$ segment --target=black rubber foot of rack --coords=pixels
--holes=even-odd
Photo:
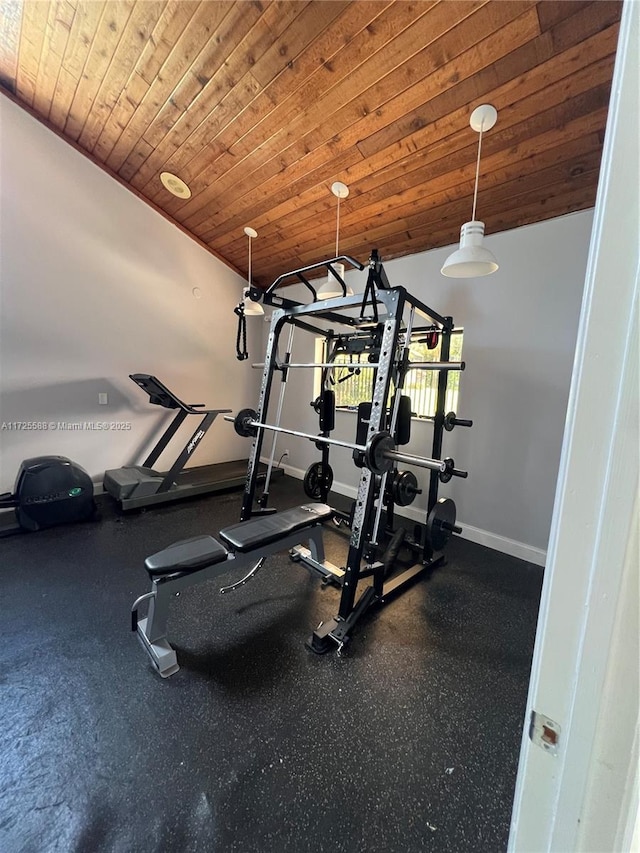
[[[329,651],[333,644],[326,638],[319,639],[313,634],[305,643],[305,645],[309,650],[318,655],[323,655]]]

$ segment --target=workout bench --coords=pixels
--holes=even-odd
[[[224,545],[212,536],[204,535],[177,542],[146,559],[145,566],[152,582],[151,591],[139,597],[132,606],[132,631],[136,631],[152,662],[162,677],[168,677],[179,670],[176,653],[167,640],[167,622],[171,597],[183,589],[217,577],[235,569],[245,568],[256,563],[246,579],[257,571],[266,558],[277,552],[300,544],[301,532],[308,541],[313,559],[320,563],[324,562],[324,552],[321,523],[332,516],[333,510],[324,503],[312,503],[269,515],[260,516],[229,526],[218,533]],[[148,604],[146,617],[138,618],[138,609],[145,600]]]

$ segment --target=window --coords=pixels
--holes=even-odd
[[[365,357],[360,364],[357,358],[341,352],[335,357],[333,376],[334,384],[330,385],[336,395],[336,407],[346,409],[354,409],[361,402],[370,400],[374,369],[367,366]],[[405,381],[403,393],[410,396],[412,401],[412,413],[418,417],[432,417],[435,412],[439,371],[416,368],[408,372]],[[412,343],[410,347],[410,361],[415,362],[440,361],[440,340],[436,348],[428,349],[426,343]],[[457,406],[460,378],[460,371],[449,371],[445,404],[445,411],[457,411]],[[463,332],[460,328],[451,334],[450,361],[462,361]],[[321,352],[324,352],[323,340],[319,339]],[[317,360],[324,361],[326,357],[323,353]]]

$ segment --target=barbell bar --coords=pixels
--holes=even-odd
[[[309,440],[317,444],[327,444],[357,451],[364,454],[364,464],[374,473],[380,475],[393,468],[394,463],[399,462],[444,473],[451,470],[445,461],[422,457],[397,451],[392,436],[383,430],[372,435],[365,446],[345,441],[314,435],[291,429],[256,421],[257,413],[251,409],[243,409],[234,417],[225,415],[225,420],[232,422],[237,433],[244,437],[254,437],[259,429],[277,432]],[[453,470],[453,476],[467,477],[467,472]]]
[[[367,368],[378,368],[381,362],[319,362],[297,363],[283,363],[275,364],[275,369],[304,368],[314,369],[317,368],[358,368],[362,369]],[[407,362],[407,370],[413,369],[464,371],[466,366],[466,362],[443,362],[416,361],[412,362]],[[254,369],[262,369],[266,366],[264,361],[259,363],[252,363],[251,367]]]
[[[303,368],[377,368],[381,365],[379,362],[351,362],[347,363],[325,362],[310,362],[308,363],[280,363],[276,364],[276,369]],[[252,363],[251,367],[254,369],[263,369],[266,363],[262,362],[260,363]]]

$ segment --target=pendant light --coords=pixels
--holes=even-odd
[[[498,269],[498,264],[493,254],[483,245],[484,229],[484,222],[475,219],[482,138],[483,132],[489,130],[495,125],[497,118],[497,111],[492,105],[484,104],[476,108],[472,113],[470,119],[470,127],[479,134],[472,216],[471,221],[464,223],[461,228],[459,248],[447,258],[441,270],[444,276],[456,278],[479,277],[491,274]]]
[[[243,294],[244,314],[247,316],[261,316],[265,314],[261,304],[250,299],[249,295],[252,284],[252,242],[258,235],[256,230],[248,226],[244,228],[244,232],[248,239],[248,288],[243,288]]]
[[[318,298],[325,299],[344,296],[343,288],[331,272],[327,272],[327,280],[319,289],[317,293]],[[331,187],[331,191],[337,198],[336,239],[335,257],[339,257],[339,237],[340,215],[340,200],[349,196],[349,188],[343,182],[335,181]],[[340,276],[344,281],[345,269],[345,265],[341,263],[337,263],[333,265]],[[353,296],[353,291],[347,284],[346,289],[346,296]]]

